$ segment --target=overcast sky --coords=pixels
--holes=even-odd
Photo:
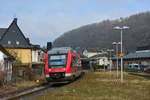
[[[102,21],[102,20],[109,19],[115,19],[120,17],[124,17],[141,12],[148,11],[150,11],[150,0],[0,0],[0,27],[3,28],[8,27],[14,17],[18,17],[18,24],[25,35],[27,37],[29,37],[31,42],[35,44],[45,45],[47,41],[53,41],[63,33],[81,26],[84,25]]]

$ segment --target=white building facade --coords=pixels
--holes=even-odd
[[[0,51],[0,82],[6,83],[12,80],[12,68],[13,60],[8,56],[10,55],[8,55],[2,51]]]

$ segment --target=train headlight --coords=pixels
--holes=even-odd
[[[46,77],[47,79],[49,76],[49,74],[47,74]]]
[[[49,71],[52,71],[50,68]]]
[[[68,77],[72,76],[72,74],[70,73],[66,73],[65,76]]]

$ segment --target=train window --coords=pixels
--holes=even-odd
[[[134,67],[138,68],[140,66],[136,65]]]
[[[49,67],[53,68],[57,68],[56,67],[58,68],[59,67],[65,67],[66,63],[66,55],[62,54],[63,55],[49,55]]]
[[[54,55],[49,57],[51,58],[49,59],[53,60],[66,59],[66,55]]]

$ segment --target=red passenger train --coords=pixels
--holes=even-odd
[[[82,72],[82,70],[80,56],[77,52],[71,49],[73,48],[67,47],[62,47],[60,48],[54,48],[51,50],[50,50],[46,53],[45,60],[45,75],[48,82],[49,82],[53,81],[51,82],[64,81],[71,81],[80,76]]]

